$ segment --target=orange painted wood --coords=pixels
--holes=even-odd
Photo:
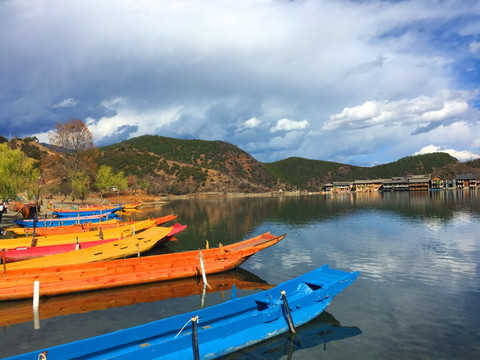
[[[0,300],[9,300],[33,297],[33,284],[35,280],[40,281],[40,296],[62,294],[90,290],[176,279],[200,275],[199,250],[178,253],[130,258],[118,260],[66,265],[10,270],[7,266],[6,277],[0,279]],[[268,232],[253,238],[234,244],[201,250],[204,261],[206,274],[213,274],[235,268],[255,253],[273,245],[283,239],[285,235],[275,236]]]
[[[173,298],[202,294],[204,285],[200,278],[186,278],[177,280],[151,283],[104,290],[100,290],[75,294],[41,298],[39,307],[40,319],[45,319],[60,316],[131,305],[137,303],[150,302]],[[207,280],[211,288],[206,287],[206,293],[230,290],[234,284],[238,289],[247,290],[267,290],[274,286],[260,281],[251,281],[245,273],[238,271],[233,271],[220,274],[210,275]],[[11,302],[0,303],[0,327],[24,322],[33,321],[32,303],[30,299]]]

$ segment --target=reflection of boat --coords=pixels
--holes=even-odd
[[[108,261],[101,261],[79,264],[26,268],[28,269],[9,269],[8,265],[4,277],[0,277],[0,300],[11,300],[25,298],[31,298],[33,294],[33,282],[40,281],[40,296],[54,295],[106,288],[191,277],[200,274],[202,266],[206,275],[230,270],[238,266],[254,254],[281,241],[285,235],[275,236],[268,232],[261,235],[236,243],[216,248],[205,249],[201,251],[189,251],[177,253],[139,257]],[[9,264],[11,268],[20,262]],[[27,260],[23,262],[31,262],[34,260]],[[83,250],[87,251],[93,248]]]
[[[289,326],[299,326],[313,319],[326,309],[332,298],[352,283],[358,275],[358,271],[353,273],[330,269],[327,265],[267,290],[240,298],[235,297],[236,290],[232,292],[232,300],[210,307],[103,335],[13,357],[11,359],[40,359],[42,354],[50,360],[72,358],[103,359],[107,358],[140,359],[186,359],[191,358],[214,359],[288,331]]]
[[[40,319],[46,319],[58,316],[80,313],[85,313],[91,311],[126,306],[138,303],[150,302],[173,298],[202,294],[204,285],[200,278],[187,278],[176,280],[131,286],[105,290],[101,290],[76,294],[44,298],[40,299],[39,311]],[[207,293],[230,290],[233,284],[239,289],[248,290],[265,290],[273,287],[255,275],[245,270],[239,268],[228,272],[208,276],[208,283],[211,288],[206,288]],[[0,327],[34,320],[31,300],[20,300],[18,301],[4,302],[0,303]]]
[[[290,334],[283,334],[227,356],[224,360],[244,359],[247,358],[262,359],[267,358],[271,360],[275,359],[279,359],[286,356],[290,360],[294,351],[321,346],[325,349],[328,342],[344,339],[362,334],[362,331],[357,327],[353,326],[349,327],[341,326],[340,322],[334,318],[334,316],[329,313],[325,311],[322,314],[313,320],[297,328],[294,337]]]
[[[32,269],[36,272],[39,268],[46,267],[52,267],[62,265],[75,265],[84,263],[104,261],[122,258],[146,252],[150,250],[155,246],[164,244],[169,241],[172,236],[186,228],[186,225],[177,224],[170,227],[154,226],[134,235],[86,248],[81,248],[75,252],[75,250],[62,253],[57,253],[12,263],[7,266],[7,271],[19,269]],[[29,249],[35,251],[34,247]]]

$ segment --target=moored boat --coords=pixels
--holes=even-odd
[[[134,235],[90,247],[72,251],[39,257],[11,263],[7,265],[7,270],[24,269],[37,269],[41,267],[75,264],[79,264],[123,258],[130,256],[147,252],[157,245],[162,245],[168,241],[175,234],[185,229],[186,225],[176,224],[170,227],[154,226]]]
[[[36,221],[35,226],[36,228],[41,227],[50,227],[89,223],[101,223],[101,222],[113,219],[119,219],[118,215],[114,213],[106,213],[108,214],[103,214],[88,216],[69,218],[70,217],[62,218],[51,218],[43,219],[41,218]],[[24,227],[29,227],[33,228],[34,223],[36,219],[26,219],[20,220],[16,219],[12,220],[19,226]]]
[[[110,239],[130,236],[135,233],[142,231],[159,224],[158,222],[160,218],[137,221],[133,223],[105,230],[101,227],[96,231],[84,232],[68,234],[62,234],[42,236],[35,236],[34,245],[37,246],[42,246],[68,244],[82,243],[88,241],[92,241],[106,239]],[[10,249],[20,247],[30,247],[32,244],[33,236],[26,236],[17,238],[0,240],[0,249]]]
[[[96,209],[86,209],[82,210],[72,209],[67,210],[63,209],[52,209],[52,216],[60,218],[67,218],[78,217],[98,215],[105,214],[111,214],[122,210],[124,206],[116,206],[116,207]]]
[[[119,359],[186,359],[190,358],[205,359],[214,359],[288,331],[308,322],[322,313],[336,295],[352,283],[358,277],[358,272],[348,272],[332,269],[326,265],[260,293],[236,299],[236,291],[232,291],[232,300],[210,307],[95,337],[65,344],[12,357],[11,359],[22,360],[39,359],[43,354],[47,360],[83,358],[94,359],[114,358]]]
[[[34,229],[37,236],[44,236],[62,234],[69,234],[103,230],[104,231],[108,229],[121,227],[127,225],[133,225],[136,221],[125,221],[123,222],[117,219],[113,219],[100,223],[90,223],[74,224],[66,226],[46,227],[38,228]],[[26,228],[18,227],[16,228],[7,228],[4,230],[12,232],[17,235],[28,235],[33,233],[33,228]],[[157,225],[161,225],[169,221],[176,219],[176,215],[170,214],[156,219]]]
[[[130,285],[198,276],[202,273],[202,264],[204,274],[212,274],[230,270],[238,266],[254,254],[277,243],[283,239],[285,235],[276,236],[268,232],[234,244],[201,250],[180,252],[175,253],[87,263],[51,266],[38,266],[21,269],[11,268],[17,263],[7,264],[4,276],[0,276],[0,300],[12,300],[33,297],[33,282],[40,281],[40,296],[46,296],[71,293],[82,291],[111,288]]]

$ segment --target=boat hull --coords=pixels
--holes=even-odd
[[[7,264],[7,269],[4,277],[0,277],[0,300],[12,300],[33,297],[33,281],[40,281],[40,296],[48,296],[131,285],[191,277],[201,275],[200,251],[187,251],[184,252],[107,261],[93,262],[89,263],[18,269],[11,269],[16,263]],[[214,274],[235,268],[254,254],[281,241],[285,235],[277,236],[266,233],[238,243],[217,248],[203,249],[201,253],[204,263],[204,270],[206,274]]]
[[[59,234],[55,235],[39,236],[35,236],[35,246],[43,246],[67,244],[75,244],[78,239],[79,244],[88,241],[94,241],[104,239],[110,239],[131,236],[134,232],[137,233],[159,224],[157,223],[158,219],[151,219],[138,221],[133,223],[108,229],[103,229],[103,227],[96,231],[92,231],[76,233]],[[10,249],[20,247],[29,247],[32,243],[32,236],[26,237],[27,236],[11,239],[4,239],[0,241],[0,249]]]
[[[106,214],[88,216],[72,218],[59,218],[39,219],[36,224],[36,227],[50,227],[72,225],[76,224],[93,223],[100,223],[103,221],[114,219],[120,219],[115,213],[110,213]],[[26,219],[22,220],[13,220],[17,225],[23,227],[33,227],[34,220]]]
[[[118,207],[99,209],[77,210],[56,210],[52,211],[52,215],[56,217],[64,217],[68,218],[77,217],[90,216],[106,214],[110,214],[114,213],[123,209],[123,206],[116,206]]]
[[[177,224],[171,227],[153,226],[135,235],[130,236],[90,247],[72,251],[45,256],[35,258],[18,262],[7,264],[7,271],[18,269],[36,269],[43,267],[74,264],[78,264],[123,258],[141,253],[147,252],[157,245],[162,245],[175,234],[184,229],[187,225],[181,225]]]
[[[331,269],[326,265],[308,273],[260,293],[233,300],[207,308],[119,331],[13,357],[10,359],[23,360],[37,359],[44,350],[48,360],[80,358],[97,359],[113,358],[118,359],[184,359],[193,358],[192,337],[193,331],[190,330],[190,322],[198,320],[197,337],[199,359],[215,359],[285,332],[289,330],[289,318],[296,328],[320,315],[330,303],[332,298],[352,283],[358,277],[358,272],[352,273]],[[283,290],[286,294],[288,305],[280,299]]]

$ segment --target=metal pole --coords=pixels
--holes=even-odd
[[[295,330],[292,318],[289,307],[288,302],[286,296],[286,292],[283,290],[281,290],[281,295],[283,302],[286,314],[289,327],[291,333],[294,334],[296,333]]]
[[[193,352],[194,360],[200,360],[199,351],[198,335],[197,326],[198,317],[196,316],[195,316],[191,318],[192,326],[192,348]]]

